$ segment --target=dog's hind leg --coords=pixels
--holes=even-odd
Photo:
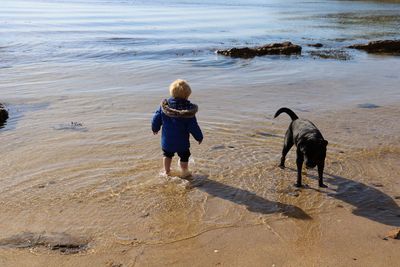
[[[323,182],[323,174],[324,166],[324,162],[318,164],[318,169],[319,183],[319,187],[327,188],[327,187]]]
[[[297,180],[296,187],[301,187],[302,185],[302,169],[304,158],[303,153],[299,150],[301,149],[297,149],[297,156],[296,160],[297,168]]]
[[[285,161],[287,153],[289,152],[293,145],[294,145],[293,140],[292,132],[290,128],[289,127],[285,135],[284,143],[282,153],[281,161],[279,167],[281,168],[285,168]]]

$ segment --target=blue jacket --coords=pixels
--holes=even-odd
[[[163,149],[169,152],[182,152],[188,150],[190,147],[189,137],[191,133],[194,138],[198,142],[203,140],[203,134],[197,122],[195,115],[198,109],[197,105],[194,104],[189,101],[184,99],[171,98],[167,100],[163,100],[159,109],[155,113],[152,120],[152,132],[158,132],[162,125],[162,130],[161,145]]]

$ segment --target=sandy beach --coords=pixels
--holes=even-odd
[[[389,231],[400,228],[400,126],[397,119],[400,109],[400,57],[396,55],[378,55],[344,48],[351,44],[386,38],[399,39],[400,6],[394,2],[370,1],[318,1],[314,3],[293,0],[283,5],[280,1],[192,2],[177,0],[170,3],[115,1],[40,1],[6,1],[0,8],[0,80],[0,102],[7,106],[10,117],[0,131],[0,266],[335,266],[398,266],[400,241],[387,236]],[[201,146],[192,140],[190,166],[194,176],[191,181],[178,178],[177,159],[173,160],[173,176],[162,176],[160,136],[152,136],[150,121],[161,100],[168,97],[168,85],[177,78],[187,79],[194,90],[190,100],[199,105],[198,120],[205,137]],[[318,188],[317,170],[304,170],[304,188],[295,188],[296,173],[295,150],[288,153],[286,169],[278,168],[285,132],[291,120],[285,114],[273,119],[274,111],[283,106],[291,107],[300,117],[312,120],[329,142],[324,175],[328,188]],[[250,46],[290,39],[303,47],[301,55],[256,57],[251,59],[237,59],[217,55],[214,50],[238,46]],[[324,58],[312,56],[319,50],[306,44],[321,42],[326,50],[341,51],[347,58]]]
[[[266,120],[262,123],[245,121],[239,125],[220,128],[224,135],[213,135],[213,126],[204,122],[207,144],[193,149],[194,181],[190,183],[178,178],[167,179],[159,175],[160,166],[156,143],[151,145],[153,150],[143,154],[147,160],[136,165],[134,160],[116,161],[112,164],[101,163],[101,156],[94,162],[62,169],[44,170],[26,185],[21,183],[1,194],[2,238],[11,238],[1,251],[2,266],[158,266],[163,265],[194,266],[335,266],[396,266],[399,259],[397,239],[383,240],[387,232],[400,226],[400,188],[398,179],[400,150],[399,143],[399,126],[395,122],[399,109],[397,104],[371,109],[356,108],[335,112],[328,112],[317,115],[303,112],[321,128],[330,142],[325,174],[328,189],[317,188],[316,170],[308,171],[303,189],[295,189],[295,154],[290,152],[286,170],[277,167],[282,141],[289,119],[284,117],[276,121]],[[59,242],[68,242],[69,238],[86,246],[82,252],[70,255],[41,246],[15,249],[21,234],[28,232],[53,237]],[[85,185],[80,172],[103,168],[104,178],[98,180],[96,185]],[[135,146],[118,149],[122,157],[128,157]],[[74,178],[61,173],[79,175],[79,187],[73,188]],[[111,148],[95,147],[96,155]],[[147,172],[142,178],[131,179],[132,175]],[[56,155],[72,153],[58,151]],[[60,238],[53,234],[67,234]],[[116,143],[114,147],[127,146]]]

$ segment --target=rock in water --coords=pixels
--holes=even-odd
[[[57,251],[63,254],[73,254],[85,251],[88,247],[88,241],[79,237],[74,237],[64,233],[48,233],[44,232],[40,233],[27,232],[23,232],[4,239],[0,239],[0,247],[14,248],[23,249],[28,249],[43,248],[48,249],[53,251]]]
[[[363,50],[369,53],[400,53],[400,40],[382,40],[378,41],[372,41],[367,44],[357,44],[349,46],[348,48]]]
[[[396,229],[394,229],[389,231],[388,233],[387,231],[386,238],[390,238],[400,240],[400,228]]]
[[[377,105],[372,103],[364,103],[362,104],[361,104],[356,105],[360,108],[373,109],[381,107]]]
[[[307,44],[307,46],[314,47],[318,48],[323,47],[323,44],[321,43],[315,43],[311,44]]]
[[[313,58],[331,59],[340,60],[350,60],[351,58],[350,54],[343,50],[328,49],[325,49],[321,50],[311,51],[310,54]]]
[[[8,113],[8,111],[4,105],[0,103],[0,128],[5,123],[9,116]]]
[[[237,48],[233,48],[226,50],[217,50],[217,53],[222,55],[240,58],[252,58],[256,56],[273,55],[282,55],[301,54],[302,47],[298,45],[293,44],[290,42],[285,42],[281,43],[277,43],[269,44],[263,46],[250,48],[249,47]]]

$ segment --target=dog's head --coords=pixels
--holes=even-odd
[[[299,150],[303,153],[304,157],[304,161],[307,168],[313,168],[317,165],[321,163],[325,160],[328,141],[323,139],[310,139],[302,141],[298,144]]]

